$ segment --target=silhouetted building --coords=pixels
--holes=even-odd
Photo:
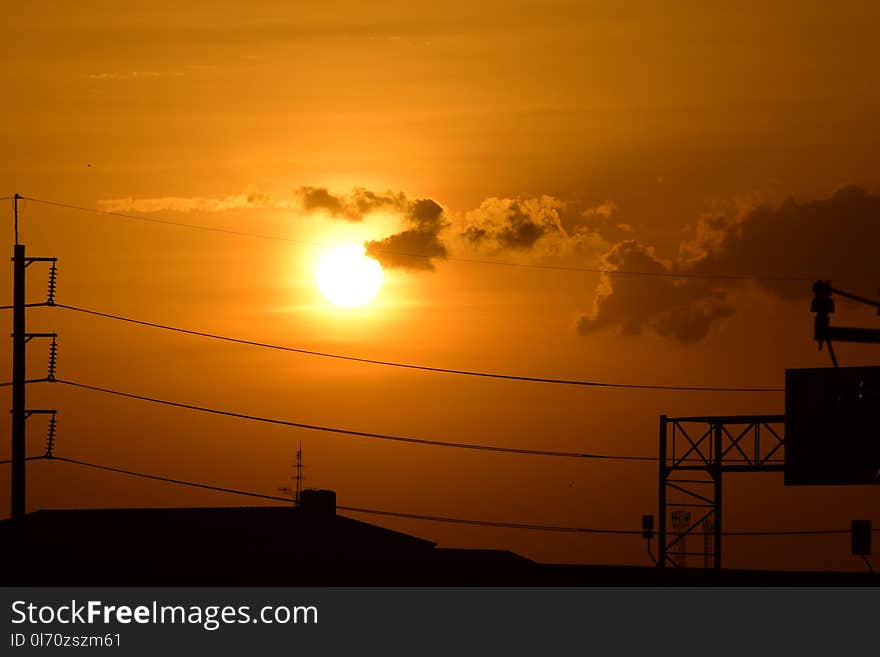
[[[0,522],[3,583],[63,582],[67,583],[248,584],[332,583],[356,573],[431,560],[435,543],[336,514],[333,508],[328,509],[327,496],[303,496],[303,507],[167,508],[73,510],[43,510],[27,514],[23,520]],[[9,564],[21,564],[10,571]]]
[[[735,584],[877,585],[877,578],[852,573],[795,573],[666,569],[662,574],[656,568],[539,564],[509,551],[438,548],[434,542],[336,514],[334,491],[303,491],[301,506],[42,510],[27,514],[23,519],[0,521],[0,585],[297,585],[328,586],[473,585],[616,586]]]
[[[301,508],[311,513],[327,514],[332,515],[336,513],[336,495],[335,491],[323,489],[306,489],[302,491],[299,503]]]

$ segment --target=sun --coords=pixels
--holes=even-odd
[[[332,247],[323,254],[319,261],[316,272],[317,286],[325,298],[334,305],[344,307],[357,307],[366,305],[374,298],[381,288],[383,277],[383,270],[378,261],[367,256],[363,245],[350,243]]]

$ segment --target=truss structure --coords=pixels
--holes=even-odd
[[[659,545],[658,564],[660,568],[683,567],[686,557],[700,557],[689,561],[703,564],[707,567],[720,568],[722,563],[722,475],[726,472],[780,472],[784,471],[785,415],[758,415],[683,417],[671,418],[661,415],[659,429]],[[674,513],[676,525],[671,535],[667,532],[668,522]],[[687,518],[687,522],[681,527],[681,518]],[[690,551],[700,545],[703,551]]]

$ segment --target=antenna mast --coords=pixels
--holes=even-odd
[[[291,477],[295,482],[295,488],[283,487],[279,488],[279,490],[287,495],[292,495],[294,499],[294,506],[300,507],[302,488],[302,482],[303,478],[302,473],[303,466],[302,459],[302,444],[300,440],[296,454],[295,475]]]

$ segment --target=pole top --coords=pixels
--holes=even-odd
[[[24,198],[16,192],[13,196],[14,221],[15,243],[16,247],[18,247],[20,243],[19,238],[19,228],[18,207],[18,203],[19,199]]]

